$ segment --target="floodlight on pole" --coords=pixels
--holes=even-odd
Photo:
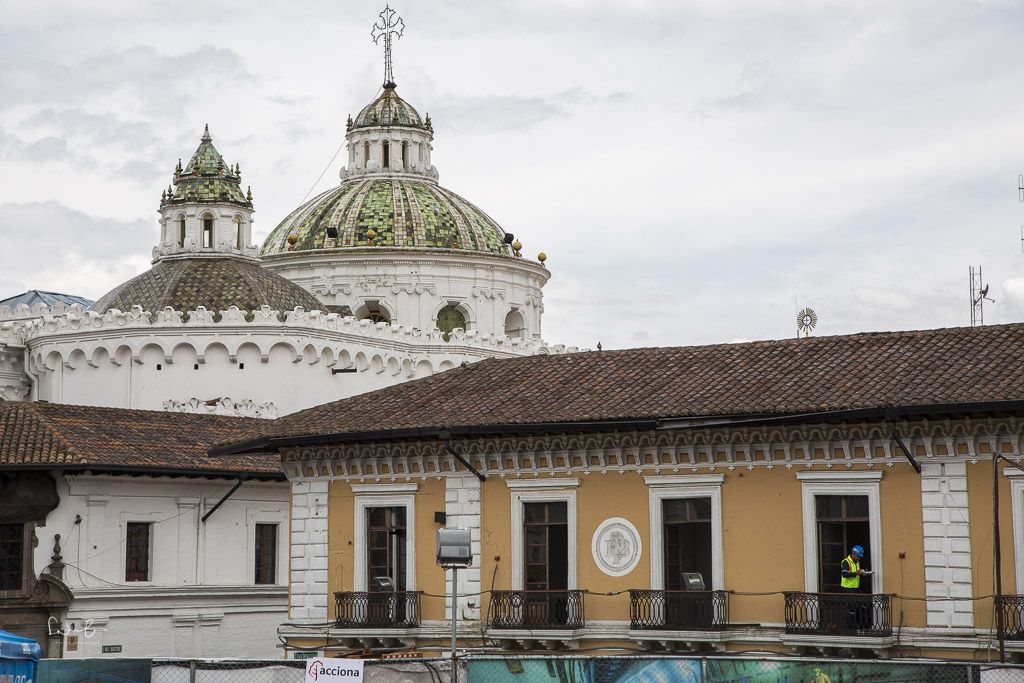
[[[458,599],[457,572],[459,567],[468,568],[472,563],[471,532],[467,529],[442,528],[437,530],[436,541],[436,559],[438,566],[452,569],[451,638],[451,683],[457,683],[458,679],[457,658],[457,635]]]

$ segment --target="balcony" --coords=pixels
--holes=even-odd
[[[335,592],[336,614],[335,629],[404,629],[415,628],[420,625],[420,591],[376,592]]]
[[[712,631],[725,629],[728,622],[728,594],[723,591],[631,590],[629,591],[630,599],[630,629],[637,631]]]
[[[786,634],[794,634],[818,636],[847,636],[877,638],[887,638],[892,635],[891,606],[891,595],[829,593],[784,592]]]
[[[489,628],[499,630],[565,630],[584,628],[583,599],[584,592],[580,590],[566,590],[564,591],[494,591],[491,595]]]
[[[1002,610],[1003,622],[1003,636],[1006,640],[1019,641],[1024,641],[1024,595],[1003,595],[998,600],[998,609]]]

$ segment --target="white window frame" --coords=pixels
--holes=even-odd
[[[247,535],[248,578],[253,586],[288,586],[287,571],[282,571],[288,567],[288,534],[287,509],[269,510],[250,508],[247,511],[248,530]],[[273,584],[255,584],[256,558],[255,554],[256,524],[271,524],[277,526],[275,566],[274,568],[275,580]]]
[[[524,590],[524,503],[547,502],[567,502],[568,567],[568,590],[575,590],[577,586],[577,518],[576,489],[579,485],[579,478],[558,478],[541,480],[505,480],[511,494],[512,590]]]
[[[711,503],[711,516],[712,572],[710,590],[724,590],[724,545],[722,529],[722,486],[724,482],[724,474],[644,476],[644,480],[648,488],[650,523],[651,573],[651,590],[665,590],[663,532],[663,501],[675,499],[709,498]]]
[[[351,488],[356,495],[354,505],[354,551],[353,583],[354,591],[363,592],[368,591],[368,579],[366,570],[367,556],[367,542],[366,533],[368,508],[389,507],[404,507],[406,511],[406,591],[416,591],[416,563],[415,492],[418,488],[418,484],[372,484],[352,485]]]
[[[883,570],[884,566],[882,544],[879,484],[884,474],[879,471],[864,471],[828,472],[805,471],[795,473],[802,486],[802,497],[805,591],[815,593],[819,592],[819,574],[818,541],[815,496],[822,495],[843,496],[848,495],[867,496],[868,502],[870,551],[872,555],[868,559],[873,572],[872,589],[876,595],[884,592]]]
[[[1018,594],[1024,593],[1024,469],[1016,468],[1008,468],[1003,471],[1004,476],[1010,479],[1010,486],[1012,503],[1011,507],[1013,524],[1014,554],[1016,590]]]
[[[123,582],[128,585],[135,586],[143,586],[156,585],[163,576],[157,577],[156,553],[158,524],[161,520],[161,516],[157,513],[134,513],[122,512],[119,533],[121,540],[121,547],[119,567],[119,573]],[[127,576],[127,556],[128,552],[127,535],[127,527],[128,523],[138,523],[150,525],[148,543],[148,580],[142,581],[128,581]],[[174,546],[173,559],[177,560],[176,546]]]

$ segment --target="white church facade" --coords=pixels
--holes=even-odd
[[[479,208],[440,185],[431,157],[434,124],[399,97],[391,81],[347,126],[348,160],[339,185],[311,199],[285,217],[260,248],[252,242],[253,199],[237,165],[225,162],[207,129],[190,161],[178,164],[160,200],[158,237],[151,268],[91,303],[69,296],[20,295],[0,304],[0,399],[51,412],[86,410],[83,420],[105,422],[88,410],[122,409],[124,431],[158,413],[177,413],[182,425],[205,419],[272,418],[490,358],[571,352],[576,349],[546,345],[541,339],[542,289],[550,277],[543,253],[534,260],[523,256],[523,245]],[[103,656],[102,645],[117,645],[122,656],[278,657],[275,626],[287,620],[287,530],[290,489],[278,467],[256,476],[239,463],[236,476],[214,461],[175,471],[175,438],[167,435],[142,445],[170,463],[166,472],[136,453],[119,464],[94,465],[96,453],[84,453],[76,468],[39,458],[44,443],[21,439],[22,422],[12,417],[0,429],[20,446],[0,484],[28,476],[55,493],[51,506],[6,520],[25,563],[11,587],[27,594],[43,583],[58,596],[21,620],[54,619],[67,634],[47,633],[49,656]],[[258,581],[256,538],[274,525],[275,573],[271,581]],[[126,552],[147,524],[151,575],[133,580]],[[234,482],[241,485],[213,515],[205,517]],[[95,633],[87,639],[69,625]]]

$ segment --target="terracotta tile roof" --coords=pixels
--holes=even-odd
[[[879,333],[692,347],[648,348],[483,361],[412,382],[301,411],[262,425],[238,440],[234,444],[257,443],[268,438],[462,426],[513,425],[722,416],[792,415],[810,412],[1014,400],[1024,400],[1024,323],[998,326]]]
[[[262,474],[278,474],[280,470],[277,458],[270,456],[242,456],[212,459],[206,455],[211,443],[242,434],[254,427],[255,419],[208,415],[29,402],[0,402],[0,467],[51,465],[61,467],[95,466],[117,468],[131,467],[140,470],[200,470]]]

